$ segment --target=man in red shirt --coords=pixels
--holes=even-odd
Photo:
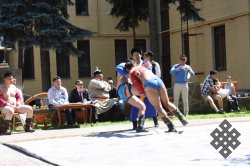
[[[16,87],[12,82],[14,78],[12,72],[8,72],[4,74],[4,78],[3,82],[0,86],[0,111],[4,118],[4,125],[1,132],[2,134],[9,135],[11,134],[10,125],[12,119],[15,112],[22,113],[27,113],[27,115],[25,127],[25,132],[34,132],[34,131],[32,127],[32,123],[33,111],[31,106],[22,104],[22,97],[20,93]]]

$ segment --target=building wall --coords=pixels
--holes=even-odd
[[[219,77],[221,81],[225,81],[225,77],[228,75],[232,75],[233,79],[239,81],[239,88],[250,88],[249,78],[244,75],[250,72],[250,66],[248,65],[250,62],[250,2],[246,0],[237,1],[233,0],[214,0],[206,1],[204,0],[200,2],[195,2],[196,6],[201,9],[200,15],[207,20],[202,23],[194,23],[189,20],[189,34],[200,34],[198,35],[189,37],[190,57],[190,63],[196,73],[205,73],[203,74],[197,75],[189,81],[196,82],[202,82],[209,73],[210,70],[214,69],[214,58],[213,31],[213,27],[225,24],[226,50],[227,66],[227,70],[223,71],[219,71]],[[171,5],[170,10],[170,17],[171,49],[171,63],[174,64],[179,62],[179,57],[181,53],[180,19],[175,18],[180,18],[180,14],[176,10],[176,6]],[[186,25],[183,26],[186,30]]]
[[[132,37],[132,31],[126,32],[121,32],[115,29],[119,19],[113,17],[108,14],[111,8],[110,4],[104,0],[88,0],[89,16],[76,16],[75,11],[75,5],[66,7],[70,16],[68,21],[73,24],[80,27],[97,33],[91,37],[86,39],[90,40],[91,73],[93,73],[97,65],[103,72],[104,78],[111,77],[115,80],[115,50],[114,39],[127,39],[127,54],[130,55],[130,50],[133,46]],[[38,93],[42,91],[41,78],[40,49],[36,47],[34,51],[35,67],[35,79],[29,80],[24,80],[24,93],[31,95]],[[70,60],[70,72],[71,78],[62,78],[62,85],[66,87],[69,93],[75,86],[74,84],[77,79],[82,79],[86,88],[91,77],[83,78],[78,78],[77,57],[71,55]],[[141,22],[139,27],[136,29],[137,39],[145,39],[147,43],[147,47],[148,49],[149,39],[148,22]],[[54,51],[50,51],[50,60],[51,78],[57,74],[56,61],[56,55]],[[10,62],[11,68],[17,68],[18,53],[17,51],[12,53],[13,55],[10,56]]]

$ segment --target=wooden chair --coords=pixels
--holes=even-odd
[[[37,127],[37,123],[42,123],[44,124],[44,128],[47,128],[48,120],[50,117],[49,113],[49,109],[48,105],[49,105],[48,97],[48,93],[46,92],[41,92],[43,93],[39,93],[33,96],[32,96],[25,101],[24,104],[29,105],[31,105],[33,107],[33,111],[35,127]],[[32,104],[33,102],[33,106]]]
[[[12,131],[16,131],[16,127],[19,126],[24,126],[25,124],[25,119],[26,115],[21,113],[14,113],[12,120],[12,124],[11,129]],[[2,122],[4,121],[4,117],[0,112],[0,117]],[[4,124],[0,124],[0,127],[4,126],[2,125]]]
[[[19,126],[24,126],[25,125],[26,115],[27,114],[19,113],[14,113],[12,120],[12,131],[16,131],[16,127]]]

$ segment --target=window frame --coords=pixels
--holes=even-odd
[[[226,40],[225,25],[223,24],[224,25],[220,25],[213,27],[213,51],[214,57],[213,55],[214,61],[214,66],[215,70],[222,71],[223,71],[227,70],[227,66],[226,49]]]
[[[135,41],[134,42],[136,43],[134,43],[135,47],[141,49],[142,52],[146,52],[147,48],[147,40],[145,39],[135,39]]]
[[[57,49],[56,52],[56,61],[57,75],[61,77],[62,78],[69,78],[71,77],[70,72],[70,56],[60,50]]]
[[[80,50],[86,53],[84,54],[82,54],[81,57],[78,57],[78,77],[80,78],[91,77],[91,64],[90,47],[90,40],[78,40],[77,42],[77,46],[78,50]],[[82,72],[81,68],[82,68],[81,66],[82,64],[86,66],[87,63],[87,66],[88,67],[83,67],[83,71],[85,72]],[[81,48],[80,44],[82,44],[79,42],[83,42],[83,47]],[[85,44],[87,45],[84,46],[84,44]],[[86,63],[86,61],[87,61],[89,62]],[[85,63],[80,63],[83,62]]]
[[[22,71],[23,79],[26,80],[30,80],[35,79],[35,73],[34,56],[34,47],[32,46],[33,47],[25,48],[24,53],[24,64],[22,66]],[[19,48],[18,54],[19,52],[19,58],[23,57],[21,55],[23,51],[23,47],[22,49],[19,45],[18,48],[19,46],[18,50]]]
[[[89,9],[88,5],[88,3],[89,5],[88,0],[75,0],[75,8],[76,16],[89,16]],[[84,5],[84,3],[86,3],[85,7],[83,6],[83,7],[79,9],[79,6],[82,2],[82,5]],[[85,8],[85,10],[83,9]]]
[[[117,66],[119,64],[126,61],[128,57],[127,54],[127,40],[125,39],[116,39],[114,40],[115,50],[115,62]]]

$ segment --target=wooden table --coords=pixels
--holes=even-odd
[[[85,126],[87,122],[87,109],[91,110],[90,111],[90,122],[91,126],[93,126],[92,123],[93,106],[93,105],[89,104],[91,103],[89,102],[86,103],[70,103],[58,106],[53,106],[53,109],[55,109],[57,113],[58,119],[58,123],[61,124],[62,124],[62,120],[61,118],[60,111],[64,110],[75,109],[81,109],[84,113],[83,119]]]

